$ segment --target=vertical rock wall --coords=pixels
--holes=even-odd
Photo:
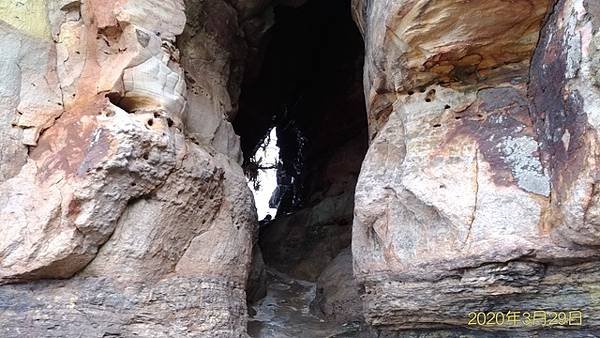
[[[190,336],[244,337],[246,324],[245,292],[257,215],[242,172],[239,140],[229,122],[237,114],[242,74],[257,79],[261,56],[261,38],[272,22],[269,1],[137,0],[8,0],[0,5],[0,335],[9,337]],[[314,154],[320,170],[307,171],[310,208],[295,215],[328,222],[337,209],[345,220],[349,204],[354,204],[352,251],[355,278],[363,290],[363,312],[369,325],[393,330],[465,327],[470,311],[584,310],[583,325],[574,333],[597,331],[600,324],[599,272],[598,130],[600,123],[600,7],[592,0],[445,1],[441,0],[353,0],[353,13],[365,40],[364,86],[368,112],[370,146],[361,170],[354,201],[335,194],[347,186],[336,167],[355,161],[352,144],[343,139],[335,152]],[[330,316],[344,319],[340,306],[357,307],[327,279],[343,278],[352,290],[356,282],[348,280],[349,253],[344,251],[331,265],[296,269],[315,278],[325,268],[318,285],[327,290],[317,304]],[[320,121],[331,123],[344,118],[328,113]],[[332,248],[330,261],[348,241],[340,236],[340,247]],[[311,260],[328,249],[315,246]],[[526,329],[544,331],[546,327],[532,325]],[[317,79],[327,93],[327,83]]]
[[[9,337],[192,336],[244,336],[246,319],[245,286],[251,258],[252,239],[256,224],[256,211],[241,168],[239,142],[226,118],[234,114],[244,57],[231,55],[238,53],[237,43],[244,40],[241,25],[235,24],[238,17],[260,24],[261,4],[254,3],[204,5],[204,1],[169,0],[56,1],[31,0],[0,3],[0,75],[0,235],[0,335]]]
[[[441,1],[427,0],[381,1],[353,1],[354,16],[366,40],[365,83],[371,141],[356,188],[353,239],[354,274],[365,287],[363,302],[367,322],[380,328],[397,329],[437,328],[466,326],[470,311],[584,310],[583,330],[600,326],[597,226],[598,137],[597,122],[599,93],[597,82],[598,5],[593,1],[550,1],[546,0],[500,1]],[[520,329],[547,330],[538,322]],[[497,330],[514,328],[495,326]]]

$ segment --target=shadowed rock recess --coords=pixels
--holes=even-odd
[[[600,2],[594,0],[33,0],[3,0],[0,11],[0,337],[350,337],[597,337],[600,329]],[[260,165],[250,160],[273,126],[281,149],[277,188],[271,201],[279,210],[273,219],[259,222],[248,182]],[[519,322],[469,326],[470,313],[519,312]],[[551,320],[558,312],[582,314],[580,320]],[[536,311],[547,311],[547,321],[527,319]]]

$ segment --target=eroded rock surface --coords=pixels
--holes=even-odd
[[[365,286],[364,313],[368,323],[387,330],[466,326],[469,311],[481,311],[585,309],[584,328],[596,328],[599,323],[597,284],[596,190],[597,174],[597,101],[600,93],[592,81],[598,68],[595,43],[598,34],[597,5],[592,1],[513,1],[509,7],[503,1],[465,2],[423,1],[354,1],[354,14],[366,40],[365,82],[371,140],[357,186],[352,247],[355,277]],[[540,325],[521,329],[544,329]]]
[[[410,0],[357,0],[346,2],[243,0],[8,0],[0,3],[0,292],[0,335],[10,337],[205,337],[242,337],[247,335],[247,299],[258,301],[249,333],[261,336],[357,335],[370,337],[435,336],[594,336],[600,328],[600,251],[599,143],[600,113],[600,6],[596,0],[498,0],[474,1]],[[258,239],[256,213],[241,165],[272,126],[278,127],[283,169],[293,193],[280,198],[281,213],[260,232],[261,252],[252,249]],[[466,326],[469,312],[582,310],[581,327],[506,326],[487,327],[485,332]],[[362,62],[361,41],[351,22],[336,14],[340,3],[351,12],[364,38],[364,75],[357,74]],[[276,5],[282,12],[287,25],[275,26]],[[293,277],[250,263],[262,257],[270,269],[277,268]]]
[[[316,286],[315,298],[311,304],[312,308],[322,314],[333,322],[341,323],[358,322],[362,322],[362,304],[360,300],[361,287],[353,277],[352,258],[351,249],[348,247],[341,251],[335,259],[331,261],[318,278]]]
[[[189,95],[183,65],[195,49],[205,48],[210,41],[224,41],[240,34],[242,28],[232,25],[228,33],[217,31],[188,42],[180,52],[175,40],[199,19],[191,9],[203,1],[190,1],[186,10],[184,1],[10,1],[0,5],[1,82],[0,169],[0,261],[0,335],[9,337],[142,336],[244,336],[246,329],[246,286],[257,214],[239,162],[239,143],[234,132],[211,129],[206,139],[188,138],[186,121],[208,116],[223,126],[229,125],[221,109],[200,111]],[[229,83],[217,81],[204,94],[215,98],[228,90]],[[232,44],[214,53],[233,52]],[[220,12],[213,20],[227,24]],[[232,7],[233,17],[242,12]],[[242,81],[232,77],[231,85]]]

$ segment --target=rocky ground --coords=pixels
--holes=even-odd
[[[251,337],[275,338],[300,337],[304,338],[317,337],[354,337],[360,329],[361,321],[352,321],[344,323],[333,322],[311,311],[311,303],[315,300],[317,287],[315,283],[296,279],[279,272],[271,270],[268,273],[267,295],[250,308],[250,314],[248,322],[248,332]]]

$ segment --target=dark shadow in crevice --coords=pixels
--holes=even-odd
[[[288,213],[314,203],[316,191],[324,188],[320,178],[323,165],[339,147],[356,138],[362,139],[357,152],[366,151],[367,144],[365,103],[362,82],[363,40],[350,15],[350,0],[319,1],[313,0],[298,8],[280,6],[275,8],[275,24],[265,36],[263,59],[258,69],[248,69],[242,88],[239,113],[234,121],[235,132],[241,137],[241,144],[246,165],[270,129],[276,125],[278,132],[278,144],[280,148],[284,181],[290,185],[292,192],[281,197],[280,214]]]
[[[272,197],[278,208],[276,218],[261,225],[258,242],[262,259],[255,254],[255,268],[248,294],[259,299],[265,279],[289,284],[292,289],[311,290],[302,283],[308,283],[321,291],[319,301],[327,302],[328,286],[320,284],[319,277],[328,269],[344,269],[345,273],[333,275],[351,278],[351,259],[334,259],[344,251],[347,258],[351,241],[354,189],[368,145],[367,125],[362,78],[364,42],[350,14],[350,0],[312,0],[297,8],[281,6],[275,7],[275,24],[265,36],[263,58],[259,69],[248,69],[242,88],[239,113],[233,123],[236,133],[240,135],[246,171],[256,167],[250,160],[271,128],[276,126],[281,165],[278,169],[278,192]],[[317,330],[338,327],[339,321],[346,321],[358,314],[354,303],[347,308],[348,313],[325,313],[328,305],[312,303],[311,307],[316,314],[325,319],[323,323],[304,323],[317,331],[312,332],[317,336],[326,333]],[[298,299],[290,295],[291,299],[283,300],[278,309],[285,312],[286,304],[294,303],[294,309],[310,304],[295,304]],[[305,317],[299,316],[295,322],[279,323],[283,327],[302,327]],[[348,296],[358,303],[358,290],[350,290]],[[257,265],[263,260],[269,273]],[[335,262],[343,262],[344,266],[332,267]],[[281,317],[293,318],[293,311]],[[341,280],[339,284],[352,285]],[[295,334],[291,331],[279,333]]]

